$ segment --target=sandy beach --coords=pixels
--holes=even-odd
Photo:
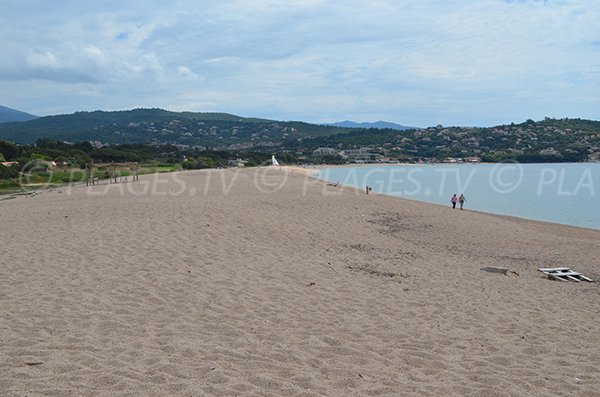
[[[537,268],[567,266],[600,281],[600,231],[459,210],[327,185],[296,169],[261,168],[193,171],[140,177],[140,182],[65,187],[0,201],[0,396],[515,396],[600,396],[600,283],[550,281]],[[481,271],[486,266],[509,268],[508,275]]]

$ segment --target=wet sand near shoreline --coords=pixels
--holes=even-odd
[[[0,396],[134,396],[526,396],[600,396],[600,284],[550,281],[537,268],[567,266],[600,281],[600,231],[460,210],[327,185],[298,169],[268,168],[209,170],[140,176],[140,182],[57,188],[0,202]],[[485,266],[506,267],[509,275],[480,271]]]

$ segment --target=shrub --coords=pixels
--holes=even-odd
[[[19,170],[18,166],[14,165],[9,167],[4,166],[0,164],[0,179],[7,179],[18,178],[19,174]]]

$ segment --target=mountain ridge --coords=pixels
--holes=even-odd
[[[406,126],[402,125],[392,122],[384,121],[380,120],[375,122],[356,122],[349,120],[342,121],[330,123],[322,123],[324,125],[347,128],[364,128],[391,129],[403,131],[404,130],[418,129],[419,127]]]
[[[25,112],[4,106],[0,105],[0,123],[13,122],[19,122],[30,121],[39,117]]]

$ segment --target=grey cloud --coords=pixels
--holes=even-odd
[[[331,120],[357,117],[395,121],[407,124],[428,125],[427,119],[447,125],[464,123],[482,125],[503,117],[519,120],[548,108],[548,116],[562,112],[595,114],[587,104],[599,105],[600,95],[596,89],[600,55],[597,50],[600,3],[594,0],[505,2],[493,0],[440,2],[435,0],[372,0],[308,0],[291,2],[279,0],[172,1],[105,1],[101,2],[9,0],[0,14],[0,53],[0,104],[10,98],[8,92],[18,85],[23,110],[36,113],[45,99],[49,102],[62,101],[65,112],[110,107],[154,106],[191,111],[215,110],[286,119]],[[543,97],[549,85],[555,98]]]

